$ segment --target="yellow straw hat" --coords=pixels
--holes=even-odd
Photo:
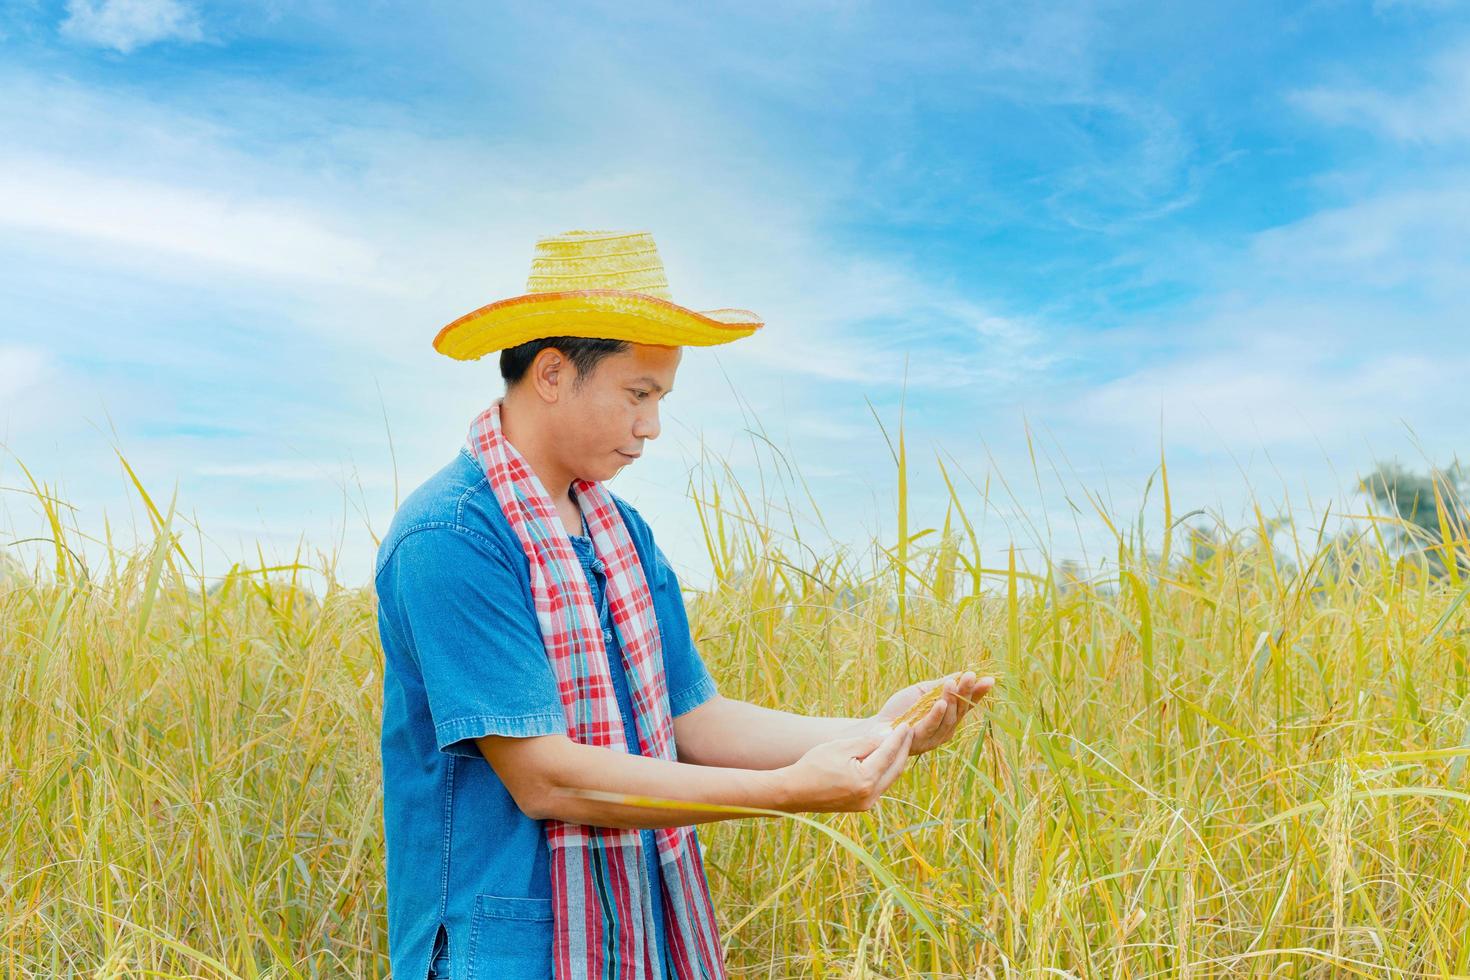
[[[440,330],[433,342],[435,350],[464,361],[533,340],[553,336],[606,338],[662,346],[707,346],[729,342],[750,335],[764,323],[749,310],[725,309],[697,312],[672,302],[661,260],[648,232],[570,231],[537,241],[526,294],[491,303],[454,320]]]

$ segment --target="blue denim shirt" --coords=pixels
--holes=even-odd
[[[427,977],[436,939],[446,947],[436,966],[456,980],[546,980],[551,976],[552,911],[549,860],[542,823],[522,813],[473,740],[487,734],[521,737],[566,733],[565,716],[531,602],[529,564],[476,461],[464,450],[403,502],[380,546],[376,568],[379,630],[385,655],[382,737],[389,949],[394,977]],[[658,620],[671,715],[683,714],[716,695],[716,686],[693,645],[677,580],[641,514],[614,495],[645,571]],[[607,630],[614,686],[629,730],[632,712],[621,652],[605,598],[605,577],[587,539],[571,536]],[[656,862],[651,832],[645,833],[645,854]]]

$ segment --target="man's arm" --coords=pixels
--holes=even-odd
[[[804,716],[717,696],[672,720],[679,760],[695,764],[771,771],[788,765],[817,745],[832,740],[882,733],[937,685],[943,685],[943,690],[926,715],[914,722],[916,736],[909,752],[917,757],[949,740],[970,709],[994,687],[995,678],[967,672],[910,685],[891,696],[877,714],[866,718]]]
[[[590,825],[642,829],[689,825],[746,816],[742,813],[714,813],[698,809],[650,808],[576,797],[576,790],[795,812],[857,811],[871,808],[903,770],[913,732],[906,726],[881,738],[875,734],[827,742],[792,765],[771,771],[693,765],[580,744],[563,735],[527,737],[482,736],[475,742],[520,809],[534,819],[553,819]]]
[[[858,736],[877,729],[870,719],[806,716],[764,707],[717,695],[697,707],[673,719],[678,760],[700,766],[730,767],[749,770],[773,770],[790,765],[816,745],[832,740]]]

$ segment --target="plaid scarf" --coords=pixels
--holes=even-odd
[[[468,444],[529,560],[532,597],[543,640],[561,693],[570,738],[579,743],[628,751],[599,620],[586,579],[558,513],[538,477],[501,431],[501,398],[471,423]],[[554,919],[554,980],[652,980],[662,974],[653,928],[650,888],[639,830],[589,826],[548,819],[545,823],[550,855]],[[572,486],[597,554],[606,566],[608,602],[623,647],[641,753],[649,757],[676,760],[658,627],[648,586],[634,544],[611,496],[600,483],[577,480]],[[666,933],[678,980],[724,980],[726,975],[715,916],[693,826],[656,829],[655,835],[665,891]]]

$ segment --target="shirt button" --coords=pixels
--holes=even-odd
[[[591,570],[595,573],[602,573],[605,571],[606,567],[605,563],[600,559],[594,558],[590,566]]]
[[[613,639],[613,631],[610,629],[602,629],[603,636],[605,643],[610,643]]]

